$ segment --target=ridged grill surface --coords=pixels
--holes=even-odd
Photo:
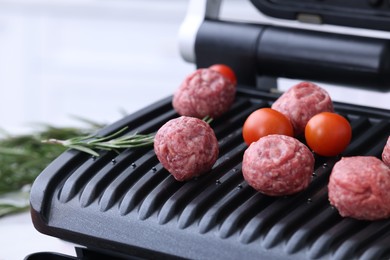
[[[231,110],[211,123],[219,141],[220,149],[219,158],[210,173],[188,182],[177,182],[159,163],[152,148],[132,149],[123,150],[118,154],[114,152],[102,152],[98,159],[75,151],[67,151],[53,162],[35,181],[31,195],[32,213],[34,224],[41,232],[100,250],[117,252],[145,257],[152,256],[167,257],[236,259],[236,257],[282,259],[330,259],[377,259],[390,258],[390,220],[368,222],[342,218],[329,204],[327,194],[328,178],[334,164],[340,157],[325,158],[317,157],[313,179],[308,189],[295,195],[277,198],[262,195],[247,185],[242,176],[241,167],[242,157],[246,147],[242,139],[242,126],[248,114],[260,107],[269,107],[277,97],[242,88]],[[387,138],[390,134],[390,111],[335,103],[336,111],[350,120],[353,131],[353,140],[342,156],[369,155],[380,157]],[[170,119],[178,116],[171,107],[171,98],[169,97],[139,112],[125,118],[100,131],[102,136],[128,126],[129,132],[151,133],[157,131],[160,126]]]

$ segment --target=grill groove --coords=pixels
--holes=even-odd
[[[98,171],[106,165],[111,160],[111,156],[107,155],[110,154],[105,152],[97,158],[89,157],[91,158],[73,172],[65,182],[62,188],[59,199],[61,203],[65,203],[71,200],[76,194],[82,190],[82,189],[95,174]]]
[[[326,207],[327,203],[327,196],[326,191],[322,190],[309,199],[305,205],[301,205],[292,211],[288,214],[284,215],[282,219],[277,224],[273,226],[266,235],[262,244],[266,249],[276,246],[278,242],[282,241],[284,237],[289,237],[289,234],[300,228],[303,223],[310,219],[314,217],[320,208]]]
[[[318,258],[330,252],[332,253],[338,248],[339,248],[343,240],[345,240],[350,237],[352,233],[361,228],[361,226],[365,224],[360,221],[349,219],[342,219],[339,217],[337,222],[315,241],[313,245],[310,249],[310,258]]]
[[[178,182],[173,179],[168,177],[159,185],[152,191],[147,195],[144,201],[143,201],[139,211],[139,219],[144,220],[150,216],[153,212],[157,210],[157,208],[163,204],[165,200],[165,198],[171,196],[174,191],[175,191],[183,185],[183,183]]]
[[[335,259],[344,259],[353,258],[354,252],[360,248],[364,248],[372,240],[384,233],[390,227],[390,223],[385,224],[378,222],[368,222],[367,226],[363,226],[361,230],[357,230],[357,232],[351,236],[350,240],[344,241],[339,248],[335,251]]]
[[[340,218],[332,208],[326,206],[319,211],[316,215],[309,219],[303,218],[308,221],[302,225],[300,229],[295,232],[287,241],[286,250],[287,253],[292,254],[297,252],[309,244],[310,245],[313,241],[317,240],[316,236],[329,228],[334,222]]]
[[[388,229],[389,230],[381,229],[386,233],[384,233],[380,236],[376,236],[370,241],[371,243],[366,244],[364,247],[359,250],[361,254],[361,259],[363,260],[380,259],[388,259],[390,254],[390,249],[388,246],[390,243],[390,230]]]
[[[273,200],[273,198],[264,196],[259,193],[255,192],[247,183],[243,184],[243,189],[251,191],[251,196],[246,200],[231,213],[222,224],[220,230],[220,238],[226,238],[230,236],[235,232],[239,232],[242,228],[244,224],[254,217],[256,213],[269,205]]]
[[[137,150],[137,153],[133,152],[124,152],[115,157],[111,159],[111,163],[108,163],[102,168],[93,176],[90,179],[81,193],[80,200],[81,206],[85,207],[92,203],[94,199],[98,198],[103,191],[107,188],[107,184],[118,175],[129,165],[138,157],[140,157],[145,154]]]
[[[380,140],[382,140],[389,135],[390,122],[382,120],[377,123],[371,124],[363,131],[357,133],[354,128],[352,128],[353,132],[353,137],[351,142],[343,154],[345,156],[363,155],[367,155],[367,150]]]
[[[237,188],[233,190],[218,202],[203,216],[199,225],[200,227],[200,232],[203,233],[207,232],[212,229],[212,227],[219,225],[220,222],[222,225],[225,223],[224,219],[231,215],[233,210],[240,206],[240,201],[248,199],[253,194],[252,190],[245,182],[241,182],[241,183],[237,185]]]
[[[161,166],[157,164],[156,167],[155,165],[156,170],[150,170],[143,175],[127,192],[120,203],[120,214],[125,215],[135,208],[143,199],[144,195],[149,193],[156,185],[168,176],[168,174],[165,169]],[[141,170],[138,171],[142,172]],[[147,167],[142,167],[145,168]]]
[[[222,207],[224,200],[229,200],[229,195],[233,196],[239,192],[232,187],[238,187],[238,183],[242,182],[242,176],[236,171],[232,170],[228,172],[217,181],[216,185],[209,196],[214,199],[210,200],[206,199],[207,193],[205,195],[205,199],[202,200],[199,206],[200,208],[208,202],[210,205],[205,206],[200,218],[199,225],[199,229],[200,233],[205,233],[211,229],[216,223],[216,219],[220,216],[216,213],[221,213],[228,208],[226,208]],[[226,207],[229,206],[225,204]],[[193,202],[196,203],[196,201]]]
[[[100,207],[102,211],[106,211],[122,198],[129,188],[133,186],[135,182],[139,180],[145,172],[145,171],[149,170],[150,165],[157,164],[157,160],[154,153],[151,151],[149,151],[140,158],[129,163],[126,168],[124,168],[122,172],[109,183],[107,183],[107,186],[102,195],[100,202]],[[141,167],[137,167],[138,164]]]
[[[223,188],[230,183],[229,179],[232,175],[234,176],[238,174],[235,171],[227,172],[230,168],[236,166],[241,159],[242,155],[242,150],[235,150],[228,153],[225,158],[222,158],[218,160],[212,174],[206,176],[209,181],[204,187],[201,193],[198,193],[196,197],[189,201],[188,205],[184,209],[179,218],[179,227],[184,228],[188,227],[198,216],[208,208],[210,204],[227,192],[229,187]],[[215,188],[216,184],[219,180],[220,185],[219,190]],[[225,178],[221,179],[222,175]]]

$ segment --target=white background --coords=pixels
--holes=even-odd
[[[80,121],[73,119],[74,115],[102,123],[111,123],[123,117],[123,111],[130,113],[171,94],[178,86],[187,74],[194,70],[194,65],[185,62],[179,55],[177,34],[187,8],[188,0],[151,0],[147,1],[135,0],[98,0],[6,1],[2,0],[0,6],[0,127],[16,134],[34,130],[34,123],[47,123],[59,126],[80,125]],[[54,251],[74,255],[73,246],[58,239],[40,234],[33,228],[28,212],[0,219],[0,259],[22,259],[29,254],[42,251]],[[379,93],[332,86],[326,86],[334,100],[390,109],[390,93]],[[222,14],[228,18],[251,20],[264,20],[246,1],[232,0],[223,5]],[[389,37],[388,33],[372,32],[320,26],[320,29],[341,31],[346,33],[365,34],[369,33],[381,37]],[[287,80],[280,80],[281,89],[291,86],[292,82]],[[287,26],[302,26],[298,23],[289,22]]]

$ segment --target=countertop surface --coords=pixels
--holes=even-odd
[[[34,130],[34,123],[45,123],[62,126],[77,125],[82,124],[73,118],[74,115],[101,123],[111,123],[121,118],[124,112],[131,113],[173,93],[187,74],[194,70],[194,65],[186,62],[181,58],[178,50],[177,37],[178,30],[186,12],[188,1],[171,0],[167,1],[119,1],[0,1],[0,92],[0,96],[4,98],[0,104],[0,127],[15,134]],[[19,260],[35,252],[51,251],[71,255],[75,254],[73,245],[58,239],[41,234],[34,229],[28,212],[22,213],[0,218],[0,260]],[[390,93],[381,93],[327,85],[326,87],[334,100],[361,105],[390,109]],[[231,6],[223,6],[225,16],[237,16],[249,13],[246,18],[263,19],[257,12],[249,9],[250,5],[239,1],[231,1]],[[279,83],[282,90],[292,85],[295,81],[280,79]]]

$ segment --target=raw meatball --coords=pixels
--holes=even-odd
[[[242,168],[243,175],[248,184],[258,191],[267,195],[274,196],[279,196],[292,194],[301,191],[307,187],[311,181],[314,168],[314,157],[310,150],[302,143],[295,138],[283,135],[269,135],[259,139],[257,142],[253,142],[244,153]]]
[[[382,159],[385,164],[390,167],[390,136],[389,136],[386,144],[383,151],[382,155]]]
[[[345,157],[335,164],[331,173],[328,186],[329,194],[329,200],[332,205],[337,208],[341,216],[346,217],[350,217],[363,220],[373,220],[382,219],[390,217],[390,168],[385,165],[380,159],[370,156],[357,156],[353,157]]]
[[[204,118],[205,116],[209,116],[213,118],[217,118],[228,110],[231,106],[234,100],[236,93],[236,87],[231,81],[218,72],[211,69],[198,69],[186,78],[174,95],[172,104],[177,113],[183,116],[190,116],[200,118]]]
[[[182,116],[171,120],[164,124],[157,132],[154,141],[154,149],[158,159],[161,163],[173,176],[177,181],[184,181],[205,173],[210,170],[216,161],[219,153],[218,142],[214,132],[210,126],[202,120],[195,118]]]
[[[293,126],[295,135],[302,134],[308,121],[315,115],[321,112],[334,112],[333,103],[328,93],[323,89],[315,84],[308,82],[302,82],[292,87],[284,93],[272,104],[272,108],[284,114],[290,119]]]

